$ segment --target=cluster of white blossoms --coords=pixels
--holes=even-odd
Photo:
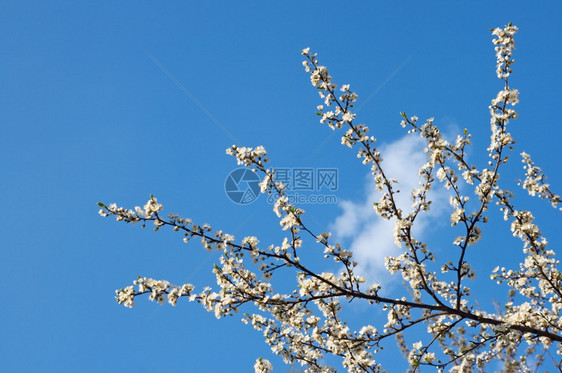
[[[306,59],[303,64],[324,103],[316,108],[321,121],[334,130],[345,128],[341,144],[358,148],[357,155],[371,170],[375,187],[382,195],[374,205],[374,212],[383,219],[394,221],[394,240],[402,253],[385,259],[386,270],[400,275],[408,287],[409,297],[384,297],[378,284],[367,287],[364,278],[356,273],[357,262],[351,252],[332,240],[329,232],[314,232],[306,224],[303,210],[289,203],[283,183],[277,181],[275,171],[266,168],[267,153],[263,147],[250,148],[233,146],[226,151],[241,164],[262,175],[261,192],[276,195],[273,210],[285,235],[280,243],[262,247],[257,237],[247,236],[238,243],[232,235],[172,214],[162,218],[163,206],[152,196],[143,208],[128,209],[99,203],[101,216],[114,216],[120,221],[145,224],[153,222],[155,231],[167,227],[183,235],[183,242],[198,238],[204,249],[218,251],[222,255],[213,270],[216,277],[216,288],[207,287],[196,293],[192,284],[173,285],[166,281],[140,277],[133,284],[116,292],[117,302],[131,308],[137,296],[147,293],[150,300],[175,305],[181,297],[199,303],[218,318],[236,315],[242,309],[256,312],[243,313],[242,321],[262,332],[273,353],[282,357],[286,363],[300,363],[310,372],[335,372],[335,368],[326,363],[326,355],[337,357],[348,372],[379,372],[383,370],[374,357],[389,339],[394,337],[414,373],[424,366],[455,372],[483,371],[489,363],[500,361],[505,371],[530,371],[530,367],[537,369],[554,344],[558,354],[562,354],[562,275],[554,251],[550,249],[531,212],[515,207],[512,193],[500,186],[500,170],[508,161],[507,153],[516,144],[508,130],[509,121],[518,117],[512,107],[520,100],[518,91],[510,88],[508,78],[512,72],[515,26],[493,29],[498,76],[503,82],[503,88],[491,102],[491,140],[488,148],[489,162],[483,169],[468,163],[465,148],[472,143],[467,129],[452,142],[446,141],[432,118],[422,122],[403,113],[401,125],[425,140],[426,163],[419,169],[419,186],[411,191],[411,211],[406,213],[396,204],[397,182],[385,173],[383,159],[365,125],[354,123],[357,115],[352,111],[358,95],[347,84],[338,89],[326,67],[319,64],[316,54],[306,48],[302,52]],[[508,289],[509,300],[502,310],[485,311],[471,296],[470,282],[476,278],[476,272],[467,261],[468,253],[482,238],[482,226],[488,221],[487,212],[494,201],[510,224],[513,235],[521,240],[524,259],[516,270],[497,266],[490,278]],[[452,243],[453,249],[444,253],[438,262],[432,245],[417,239],[413,233],[417,217],[431,209],[428,194],[436,181],[450,192],[451,226],[458,234]],[[522,186],[531,195],[546,199],[556,208],[561,198],[552,192],[541,169],[535,166],[527,154],[523,153],[526,174]],[[346,304],[352,302],[365,302],[386,312],[386,320],[368,320],[355,331],[341,316]],[[278,293],[273,284],[287,285],[286,274],[291,271],[295,276],[295,290]],[[317,271],[322,259],[333,261],[342,268],[339,273]],[[428,336],[407,342],[408,331],[424,324]],[[255,373],[269,373],[273,368],[268,360],[259,357],[254,366]],[[284,277],[280,279],[275,273],[283,269]],[[299,255],[306,245],[307,256]],[[559,356],[555,364],[562,364]]]
[[[550,185],[545,182],[546,177],[540,168],[534,164],[529,154],[522,152],[521,154],[524,165],[525,172],[525,180],[519,183],[532,196],[538,196],[539,198],[548,200],[551,204],[553,208],[556,208],[561,201],[561,197],[550,190]]]
[[[170,304],[175,306],[179,297],[188,296],[191,300],[195,300],[198,297],[190,292],[195,288],[190,284],[185,284],[181,286],[175,286],[166,281],[158,280],[139,276],[134,282],[137,288],[135,290],[135,286],[129,286],[123,289],[116,290],[116,296],[117,302],[131,308],[135,305],[134,300],[136,296],[147,293],[150,293],[149,298],[151,301],[155,301],[160,304],[164,303],[167,299]]]
[[[242,165],[249,167],[255,164],[263,166],[263,164],[268,162],[270,160],[266,157],[267,153],[263,146],[259,146],[255,148],[242,147],[238,147],[234,144],[232,147],[227,149],[226,153],[230,155],[235,156],[237,160],[237,164]]]
[[[518,28],[510,23],[504,28],[499,28],[491,29],[492,33],[495,37],[493,40],[497,59],[496,72],[499,79],[507,79],[512,72],[511,66],[515,61],[512,57],[512,52],[515,48],[514,34],[518,31]]]
[[[267,373],[272,371],[273,367],[269,360],[265,359],[264,359],[260,357],[256,361],[254,368],[255,373]]]
[[[124,221],[128,223],[130,222],[135,224],[146,218],[149,219],[155,216],[164,207],[156,201],[158,200],[152,196],[146,204],[145,204],[143,208],[137,206],[133,209],[135,210],[122,208],[113,203],[107,206],[100,202],[97,204],[102,208],[98,211],[101,216],[106,217],[110,214],[115,215],[118,221]],[[155,225],[159,226],[159,223],[155,221]]]

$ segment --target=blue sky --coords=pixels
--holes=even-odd
[[[218,320],[197,305],[181,302],[176,308],[140,301],[132,311],[116,304],[113,290],[130,284],[138,274],[179,283],[186,281],[202,286],[215,282],[210,272],[214,258],[195,242],[185,245],[173,232],[144,230],[98,217],[97,200],[131,207],[144,204],[152,192],[167,210],[240,236],[257,235],[264,244],[275,243],[280,237],[278,222],[264,198],[245,206],[233,204],[224,193],[224,178],[238,166],[224,151],[235,141],[245,146],[265,145],[274,166],[338,168],[340,182],[337,194],[339,205],[304,205],[315,226],[338,228],[346,245],[360,245],[353,240],[377,223],[361,216],[361,232],[344,230],[336,220],[346,211],[342,201],[358,210],[369,202],[365,168],[329,129],[319,124],[314,111],[320,102],[301,64],[300,49],[310,45],[340,84],[349,83],[359,95],[359,117],[387,149],[395,148],[406,132],[399,126],[401,111],[424,118],[432,117],[451,134],[466,127],[473,133],[475,161],[489,139],[489,103],[501,86],[495,75],[495,61],[489,28],[512,22],[519,27],[512,86],[520,90],[519,118],[511,128],[518,142],[512,163],[519,164],[518,151],[530,152],[555,186],[561,185],[557,108],[561,99],[559,22],[561,2],[386,2],[152,2],[47,2],[5,1],[0,4],[0,70],[1,188],[4,222],[0,227],[1,328],[3,372],[115,371],[249,372],[257,356],[271,356],[260,335],[235,318]],[[486,266],[521,252],[515,240],[509,248],[490,238],[489,247],[473,254],[473,260]],[[558,216],[546,206],[522,197],[522,203],[537,207],[538,221],[554,248],[560,246],[560,237],[556,237]],[[510,180],[518,176],[515,171],[504,174]],[[365,316],[358,310],[355,323]]]

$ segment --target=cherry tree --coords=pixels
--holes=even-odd
[[[267,168],[267,151],[261,146],[253,148],[233,146],[225,151],[242,164],[261,176],[261,192],[275,196],[274,211],[285,234],[284,241],[265,247],[257,237],[250,236],[238,241],[232,235],[174,214],[164,217],[162,206],[153,195],[144,206],[131,209],[99,203],[101,215],[129,223],[154,226],[154,230],[169,229],[179,233],[185,242],[198,238],[205,250],[221,252],[220,263],[214,266],[217,286],[196,290],[192,284],[174,285],[166,281],[139,276],[131,285],[116,291],[117,303],[133,308],[137,296],[148,294],[149,300],[174,305],[181,299],[199,303],[218,318],[235,315],[241,309],[254,311],[242,314],[242,321],[261,331],[273,352],[291,364],[300,363],[309,372],[333,372],[337,369],[326,362],[338,360],[348,372],[380,372],[383,368],[376,359],[388,339],[395,339],[413,372],[428,366],[440,371],[462,372],[481,371],[492,362],[500,362],[503,372],[528,371],[539,366],[546,357],[562,367],[562,276],[554,252],[536,224],[532,213],[517,207],[513,194],[500,183],[500,170],[506,167],[515,141],[509,131],[509,123],[519,115],[512,107],[519,102],[517,89],[510,88],[509,79],[512,73],[515,26],[491,29],[497,60],[496,73],[502,84],[497,96],[490,101],[491,136],[486,166],[470,164],[465,150],[471,143],[471,134],[466,130],[452,142],[447,140],[431,118],[425,121],[402,113],[402,124],[412,136],[421,136],[425,143],[426,161],[419,170],[419,187],[411,191],[411,208],[407,213],[396,203],[397,181],[387,175],[383,158],[367,126],[356,122],[354,107],[357,97],[348,84],[339,86],[309,47],[302,51],[304,67],[323,102],[316,109],[321,122],[334,131],[342,130],[341,143],[357,150],[357,156],[371,171],[374,185],[382,197],[374,203],[374,211],[380,218],[394,222],[394,240],[402,254],[384,259],[388,273],[400,275],[408,288],[407,296],[392,298],[383,293],[381,285],[369,283],[361,275],[352,253],[333,240],[329,232],[314,232],[307,223],[303,210],[289,202],[285,184],[276,180],[275,170]],[[466,260],[467,253],[480,241],[490,208],[498,208],[510,224],[512,234],[520,239],[523,258],[518,268],[498,267],[486,274],[508,300],[500,310],[483,308],[472,296],[470,286],[477,273]],[[450,194],[451,224],[458,236],[450,243],[456,250],[436,254],[431,242],[425,242],[413,234],[417,218],[431,209],[430,190],[440,184]],[[542,171],[527,153],[521,153],[524,171],[520,185],[532,196],[545,200],[557,210],[561,198],[551,191]],[[387,320],[371,325],[370,320],[359,328],[352,327],[342,316],[344,306],[361,301],[384,312]],[[290,272],[298,285],[292,292],[279,292],[274,286]],[[339,273],[320,272],[316,269],[323,260],[337,262],[341,269]],[[258,357],[254,367],[256,372],[269,372],[274,368],[266,358]],[[301,255],[305,244],[308,248],[306,259]]]

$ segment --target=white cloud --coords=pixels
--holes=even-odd
[[[372,177],[370,173],[366,179],[364,200],[359,202],[344,200],[338,205],[343,209],[343,213],[330,225],[330,229],[335,239],[353,251],[354,258],[366,272],[362,274],[369,281],[388,285],[389,275],[384,266],[384,257],[399,255],[401,251],[394,243],[394,239],[392,233],[394,222],[385,220],[377,216],[373,209],[373,203],[380,200],[380,193],[375,190]],[[398,180],[397,186],[400,191],[395,198],[398,206],[405,212],[411,211],[411,191],[419,186],[418,168],[426,162],[426,156],[423,150],[425,143],[419,136],[407,135],[392,143],[382,146],[380,150],[383,158],[383,168],[387,176]],[[417,239],[423,240],[430,229],[430,224],[434,224],[443,214],[448,203],[448,193],[435,182],[430,197],[432,201],[431,210],[427,213],[422,213],[416,218],[413,231]]]

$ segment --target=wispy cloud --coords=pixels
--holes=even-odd
[[[331,231],[336,239],[353,251],[354,258],[367,273],[363,274],[369,282],[376,282],[387,285],[389,281],[389,275],[384,266],[384,257],[399,255],[401,251],[394,243],[394,239],[392,234],[394,222],[385,220],[377,216],[373,209],[373,203],[380,200],[380,193],[375,190],[373,179],[370,174],[366,176],[365,184],[364,199],[360,201],[343,200],[339,205],[343,211],[330,226]],[[385,173],[390,177],[398,180],[397,186],[400,191],[395,198],[398,205],[404,212],[411,211],[411,191],[419,186],[418,168],[426,162],[426,156],[423,150],[425,144],[422,139],[413,135],[406,135],[405,137],[381,147],[381,151]],[[435,183],[429,198],[433,201],[430,212],[418,215],[413,230],[415,237],[422,240],[427,237],[430,225],[435,223],[445,213],[448,199],[448,193]]]

